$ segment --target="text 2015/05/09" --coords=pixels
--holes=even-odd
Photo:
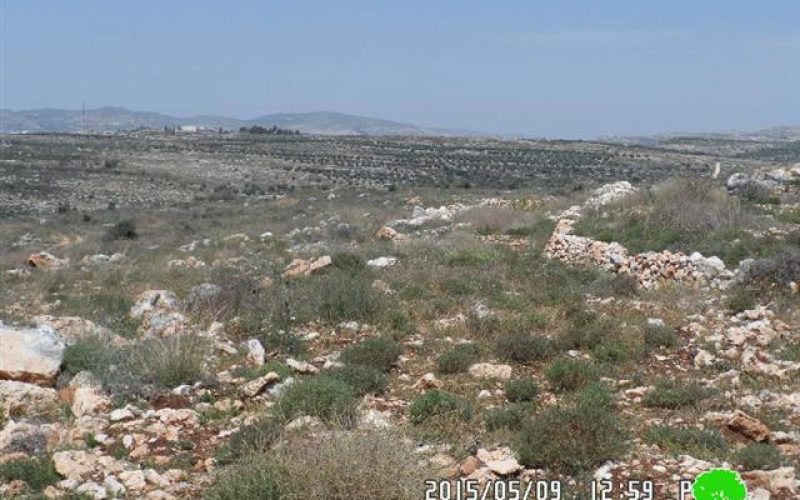
[[[561,500],[563,496],[563,489],[560,481],[532,481],[508,480],[504,481],[488,480],[481,482],[475,479],[468,479],[452,482],[445,480],[425,480],[425,500]]]

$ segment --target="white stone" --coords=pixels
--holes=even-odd
[[[383,256],[375,259],[369,260],[367,261],[367,265],[371,267],[382,268],[392,266],[396,264],[398,259],[395,257],[387,257]]]
[[[0,324],[0,379],[13,380],[43,384],[48,384],[54,381],[59,371],[66,345],[63,339],[54,329],[47,326],[41,326],[37,328],[14,328]]]
[[[266,361],[266,353],[261,343],[258,339],[253,338],[246,341],[245,345],[248,351],[247,358],[248,362],[257,367],[263,366]]]
[[[504,380],[510,379],[512,375],[512,367],[508,365],[496,365],[489,363],[479,363],[472,365],[469,369],[469,374],[476,378],[492,378]]]
[[[319,369],[307,362],[303,361],[299,361],[292,358],[286,359],[286,365],[296,371],[300,373],[305,373],[314,374],[319,372]]]

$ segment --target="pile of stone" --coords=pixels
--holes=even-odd
[[[769,191],[780,191],[800,181],[800,165],[789,169],[783,168],[750,174],[744,173],[736,173],[730,176],[727,181],[727,185],[728,189],[735,192],[745,190],[752,186]]]
[[[594,191],[593,196],[585,203],[584,207],[573,207],[561,214],[554,231],[545,248],[545,255],[549,258],[573,264],[594,266],[610,272],[629,274],[634,277],[643,288],[648,289],[658,288],[663,281],[675,281],[687,283],[704,283],[723,288],[736,274],[726,269],[724,264],[718,257],[705,257],[697,252],[690,255],[666,250],[659,252],[648,252],[630,255],[628,249],[616,242],[605,242],[575,235],[574,228],[575,222],[581,215],[582,208],[596,208],[621,199],[637,190],[627,182],[623,181],[604,186]]]
[[[401,227],[405,226],[412,227],[417,227],[434,222],[451,222],[457,213],[465,211],[472,207],[461,204],[454,204],[454,205],[435,207],[428,207],[414,206],[412,211],[411,218],[407,219],[399,219],[391,222],[389,225],[393,227]]]
[[[638,190],[627,181],[620,181],[607,184],[593,191],[592,195],[587,202],[584,204],[589,207],[598,207],[606,205],[610,203],[618,201],[634,193]]]
[[[718,357],[737,364],[746,373],[781,378],[800,369],[800,363],[776,359],[770,352],[769,347],[776,339],[790,335],[790,327],[776,318],[774,312],[763,306],[759,306],[754,309],[741,312],[729,317],[720,329],[705,339],[714,345],[714,354],[701,349],[695,356],[694,363],[697,367],[713,364]]]

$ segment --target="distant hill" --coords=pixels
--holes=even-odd
[[[82,130],[104,132],[142,128],[153,129],[183,125],[192,125],[202,128],[235,130],[243,126],[271,126],[299,130],[305,133],[327,135],[400,135],[423,136],[443,135],[447,136],[468,135],[480,135],[474,132],[460,130],[419,127],[415,125],[374,118],[330,112],[288,113],[266,115],[247,120],[211,115],[201,115],[185,117],[176,117],[154,112],[134,111],[119,107],[105,107],[86,111],[84,116],[80,110],[44,109],[13,111],[0,109],[0,132],[77,132]]]
[[[630,145],[655,146],[677,140],[686,139],[697,139],[739,141],[763,141],[767,142],[780,141],[795,141],[800,140],[800,126],[779,126],[751,132],[732,131],[726,132],[713,132],[701,133],[683,132],[665,133],[648,136],[613,136],[601,137],[600,141]]]

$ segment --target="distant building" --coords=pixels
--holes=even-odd
[[[177,129],[178,132],[185,133],[194,133],[198,132],[198,127],[194,125],[180,125]]]

